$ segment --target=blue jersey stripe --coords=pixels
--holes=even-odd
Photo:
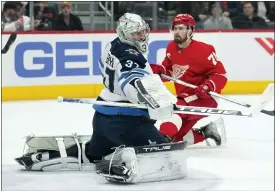
[[[132,75],[124,81],[121,85],[121,89],[125,95],[124,88],[124,87],[134,79],[137,78],[143,77],[143,75],[134,74]]]

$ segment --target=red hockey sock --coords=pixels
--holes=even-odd
[[[196,124],[198,120],[187,120],[183,121],[181,128],[177,134],[176,135],[175,142],[182,141],[185,135],[191,130],[192,133],[194,138],[194,144],[204,141],[204,137],[203,134],[197,132],[192,129],[195,124]]]
[[[201,142],[203,142],[205,139],[203,135],[203,134],[197,132],[192,129],[190,130],[192,131],[194,138],[194,144]]]
[[[189,120],[184,121],[181,128],[177,134],[176,135],[175,142],[182,141],[184,140],[184,136],[190,131],[191,134],[192,132],[193,138],[193,139],[190,143],[191,145],[193,141],[193,145],[194,144],[204,141],[205,138],[204,138],[203,134],[197,132],[192,129],[195,124],[196,124],[198,120]]]
[[[181,127],[179,131],[176,135],[175,140],[175,142],[182,141],[184,136],[190,131],[195,124],[196,124],[197,120],[183,120],[182,126]]]

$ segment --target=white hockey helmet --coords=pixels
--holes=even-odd
[[[149,26],[139,15],[130,13],[125,13],[124,15],[120,17],[117,28],[117,33],[119,38],[121,42],[129,44],[136,47],[140,52],[145,53],[146,53],[148,48],[149,34],[150,30]]]

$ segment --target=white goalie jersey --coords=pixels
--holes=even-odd
[[[149,64],[142,54],[133,46],[120,42],[118,37],[111,42],[107,45],[99,63],[99,65],[103,79],[103,83],[105,87],[100,94],[97,100],[102,101],[127,102],[138,103],[137,91],[135,87],[135,81],[140,78],[146,76],[152,75],[152,71]],[[99,105],[94,105],[94,109],[99,112],[105,114],[110,115],[121,114],[132,115],[137,116],[148,115],[147,111],[141,109],[133,108],[111,107]]]

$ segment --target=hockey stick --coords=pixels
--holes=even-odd
[[[1,49],[1,54],[6,54],[10,48],[12,44],[13,44],[16,39],[17,35],[16,33],[12,33],[9,38],[6,44],[2,50]]]
[[[253,106],[239,101],[232,98],[221,95],[215,92],[210,91],[209,94],[218,98],[220,98],[233,103],[249,108]],[[177,79],[166,75],[165,74],[161,74],[161,77],[172,81],[179,84],[183,85],[187,87],[193,88],[194,89],[198,87],[194,85]],[[274,94],[274,89],[273,87],[273,91],[271,91],[272,89],[270,85],[272,85],[274,86],[274,84],[271,84],[270,83],[264,92],[266,92],[265,97],[265,103],[268,103]],[[262,108],[264,107],[260,106],[262,109],[259,111],[270,116],[274,116],[274,110],[272,111],[265,110]],[[270,90],[266,91],[268,89]]]
[[[249,107],[253,112],[255,114],[259,112],[265,113],[263,112],[262,112],[264,107],[270,102],[274,95],[274,83],[270,83],[272,84],[269,84],[259,98],[258,97],[258,102],[254,102],[256,103],[254,104]],[[269,112],[273,112],[273,117],[274,115],[274,109],[273,111],[269,111]],[[264,111],[266,111],[265,109]]]
[[[174,109],[174,113],[190,114],[201,115],[218,115],[237,116],[248,117],[252,117],[252,113],[248,113],[248,114],[241,112],[243,111],[235,110],[228,110],[213,108],[203,107],[183,106],[175,106]],[[96,101],[83,99],[65,98],[59,96],[57,100],[60,103],[64,102],[73,103],[90,104],[97,105],[114,106],[121,107],[134,108],[143,109],[147,109],[147,106],[145,105],[128,103],[100,101]]]

